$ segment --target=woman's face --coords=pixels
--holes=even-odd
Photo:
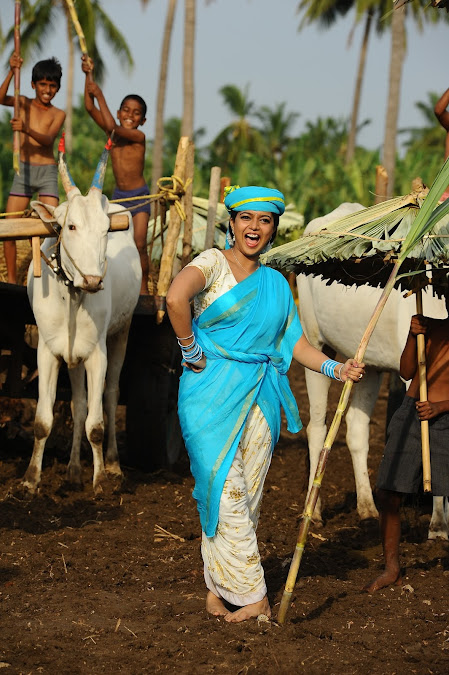
[[[235,220],[231,222],[235,236],[235,245],[243,254],[251,256],[260,254],[261,252],[269,242],[274,232],[274,221],[273,214],[269,212],[253,211],[238,211]]]

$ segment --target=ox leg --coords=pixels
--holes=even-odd
[[[307,434],[309,450],[310,469],[309,478],[309,491],[310,491],[315,475],[321,450],[323,448],[326,435],[326,422],[327,402],[330,383],[330,379],[325,376],[305,368],[305,377],[309,401],[310,419],[307,429]],[[318,497],[313,516],[313,522],[317,525],[322,525],[321,498]]]
[[[85,383],[85,368],[83,363],[78,366],[69,370],[72,393],[71,408],[73,423],[73,434],[70,460],[67,469],[67,478],[68,482],[78,485],[82,484],[80,456],[81,441],[87,414],[87,401]]]
[[[377,371],[369,370],[362,381],[353,388],[353,397],[346,416],[346,423],[347,427],[346,440],[351,456],[353,465],[357,498],[357,510],[361,519],[378,518],[378,512],[374,503],[370,482],[367,463],[369,447],[369,424],[378,395],[382,379],[382,373]]]
[[[21,485],[32,494],[36,491],[41,477],[42,463],[45,445],[52,428],[54,416],[53,408],[56,396],[56,390],[60,361],[50,351],[44,341],[39,340],[38,350],[39,392],[34,425],[34,444],[32,456]]]
[[[447,540],[449,539],[448,532],[449,506],[447,497],[433,497],[433,510],[427,538],[431,540],[439,538]]]
[[[94,470],[93,473],[93,485],[94,493],[98,494],[102,492],[101,482],[105,479],[105,470],[103,456],[104,425],[102,400],[107,366],[106,347],[104,343],[97,345],[93,352],[85,362],[87,381],[88,403],[88,412],[86,420],[86,434],[92,449]]]
[[[114,335],[109,337],[107,342],[108,354],[108,366],[104,398],[104,402],[108,428],[108,444],[105,458],[106,470],[109,473],[118,476],[122,475],[117,447],[116,436],[116,412],[119,396],[119,379],[125,356],[130,323],[120,331]]]

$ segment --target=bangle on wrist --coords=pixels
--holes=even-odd
[[[337,361],[331,359],[327,359],[321,364],[320,371],[323,374],[332,379],[339,379],[335,374],[335,368],[340,365]]]

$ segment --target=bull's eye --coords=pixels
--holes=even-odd
[[[76,226],[73,224],[69,224],[68,227],[68,229],[72,231],[76,230]]]

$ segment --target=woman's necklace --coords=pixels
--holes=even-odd
[[[244,267],[238,260],[236,256],[234,251],[234,247],[232,247],[231,250],[231,252],[233,256],[236,263],[244,270],[246,274],[250,274],[253,272],[251,272]],[[260,262],[258,262],[257,265],[256,269],[260,266]]]

